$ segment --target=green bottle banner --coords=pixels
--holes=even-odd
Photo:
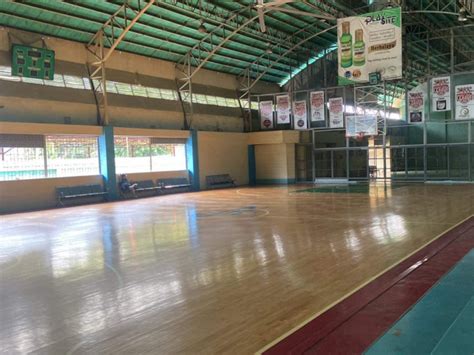
[[[380,72],[382,80],[398,79],[402,77],[402,47],[401,8],[391,8],[362,15],[338,19],[338,81],[339,85],[369,82],[369,73]]]

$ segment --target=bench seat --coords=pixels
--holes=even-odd
[[[56,193],[59,206],[64,206],[63,200],[79,198],[91,197],[95,197],[100,196],[106,197],[108,193],[104,191],[101,185],[97,184],[90,185],[84,185],[70,186],[56,187]]]
[[[206,184],[208,189],[222,188],[231,187],[235,187],[235,182],[229,174],[222,174],[218,175],[214,175],[206,176]]]
[[[183,177],[181,178],[176,178],[158,179],[156,184],[160,186],[164,189],[168,191],[178,190],[181,191],[189,191],[191,187],[191,185],[188,180],[188,179]]]

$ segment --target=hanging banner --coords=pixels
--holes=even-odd
[[[419,123],[424,121],[424,112],[425,96],[422,91],[409,91],[408,94],[408,123]]]
[[[325,98],[324,91],[316,91],[310,93],[311,113],[311,121],[315,122],[318,121],[325,121]]]
[[[264,129],[269,129],[273,128],[273,102],[271,101],[263,101],[261,102],[260,103],[260,112],[261,128]]]
[[[277,120],[277,124],[289,124],[290,122],[290,100],[289,95],[282,95],[280,96],[276,96],[276,102]]]
[[[440,112],[447,111],[451,110],[451,92],[450,87],[451,89],[450,76],[445,77],[433,78],[431,82],[432,112]]]
[[[455,119],[457,120],[470,119],[474,119],[474,84],[469,84],[465,85],[460,85],[455,87]]]
[[[300,101],[295,101],[294,104],[294,126],[295,130],[303,130],[307,129],[307,105],[306,100],[302,100]]]
[[[340,85],[369,82],[369,73],[380,73],[382,80],[402,78],[402,51],[401,8],[388,8],[379,11],[346,18],[338,19],[337,23],[338,39],[338,81]]]
[[[333,98],[329,99],[329,126],[332,128],[340,128],[344,127],[344,120],[343,103],[343,99],[344,98],[341,97],[337,98]]]

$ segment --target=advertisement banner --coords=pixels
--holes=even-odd
[[[310,93],[311,113],[311,121],[315,122],[318,121],[325,121],[325,98],[324,91],[316,91]]]
[[[450,76],[445,77],[433,78],[431,82],[432,112],[440,112],[447,111],[451,110],[451,92],[450,87],[451,89]]]
[[[425,96],[422,91],[409,91],[408,94],[408,123],[419,123],[424,121],[424,112]]]
[[[261,102],[260,103],[260,112],[261,128],[264,129],[269,129],[273,128],[273,102],[271,101],[263,101]]]
[[[277,120],[277,124],[289,124],[290,122],[290,99],[289,95],[282,95],[280,96],[276,96],[276,102]]]
[[[460,85],[455,87],[455,119],[457,120],[470,119],[474,119],[474,84],[469,84],[465,85]]]
[[[382,80],[402,78],[402,51],[401,8],[388,8],[383,10],[361,15],[346,18],[338,19],[337,23],[338,41],[338,81],[340,85],[369,82],[369,73],[379,72]]]
[[[299,101],[295,101],[294,104],[294,129],[297,130],[304,130],[308,128],[307,125],[307,105],[306,100],[303,100]]]
[[[343,103],[343,99],[344,98],[341,97],[337,98],[333,98],[329,99],[329,127],[334,128],[340,128],[344,127],[344,120]]]

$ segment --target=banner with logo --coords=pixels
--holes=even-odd
[[[379,11],[346,18],[338,19],[337,23],[338,41],[338,79],[339,85],[369,82],[369,73],[380,72],[382,80],[402,78],[402,21],[400,8],[388,8]]]
[[[445,77],[433,78],[431,82],[432,112],[440,112],[447,111],[451,110],[451,87],[450,76]]]
[[[308,128],[307,123],[307,105],[306,100],[302,100],[300,101],[295,101],[294,104],[294,108],[293,112],[294,116],[294,126],[295,130],[304,130]]]
[[[424,114],[425,96],[424,92],[416,90],[418,91],[408,91],[408,123],[419,123],[424,121]]]
[[[455,119],[457,120],[470,119],[474,119],[474,84],[469,84],[465,85],[459,85],[455,87]]]
[[[281,96],[276,96],[276,102],[277,120],[277,124],[289,124],[290,122],[290,99],[289,95],[279,95]]]
[[[333,98],[329,99],[329,126],[332,128],[340,128],[344,127],[344,120],[343,103],[343,99],[344,98],[341,97],[337,98]]]
[[[325,121],[325,98],[324,91],[316,91],[310,93],[311,116],[311,121],[315,122],[316,121]]]
[[[259,103],[260,107],[260,112],[261,128],[264,129],[269,129],[273,128],[273,102],[271,101],[263,101]]]

